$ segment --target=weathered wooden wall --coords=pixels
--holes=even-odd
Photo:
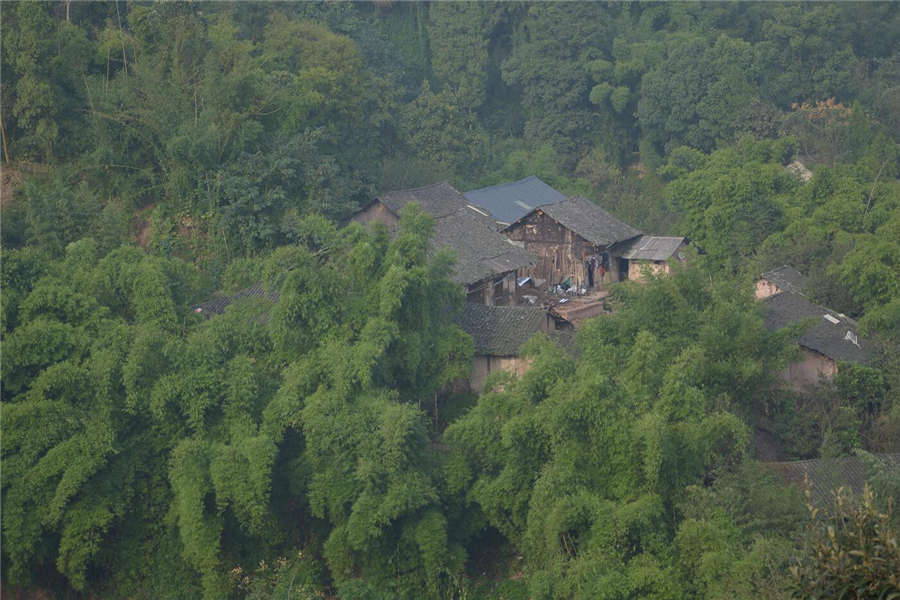
[[[596,246],[569,229],[561,225],[545,214],[537,211],[504,231],[511,240],[523,242],[526,249],[538,257],[538,263],[527,269],[523,269],[520,275],[533,277],[546,280],[546,285],[555,285],[571,277],[571,282],[579,287],[588,288],[588,274],[584,261],[590,256],[595,254],[599,257],[605,248],[601,246]],[[594,288],[601,283],[619,281],[619,273],[617,259],[610,259],[607,271],[601,282],[598,267],[594,275]]]

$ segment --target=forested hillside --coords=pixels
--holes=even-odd
[[[344,3],[61,2],[0,2],[2,135],[2,588],[63,598],[694,598],[887,597],[900,591],[897,537],[900,476],[872,456],[900,450],[900,3],[877,3]],[[690,238],[692,259],[671,274],[613,286],[613,311],[582,326],[572,347],[539,335],[528,344],[531,369],[519,378],[495,374],[481,395],[459,391],[473,358],[473,340],[454,323],[466,296],[451,279],[453,255],[428,252],[434,220],[413,206],[404,209],[398,232],[348,223],[353,213],[380,192],[448,181],[460,192],[529,176],[536,175],[565,194],[585,196],[641,230]],[[787,264],[807,274],[809,298],[857,320],[874,356],[868,365],[843,365],[834,379],[806,393],[784,388],[776,375],[797,357],[796,337],[809,323],[771,332],[751,286],[763,271]],[[785,460],[859,456],[875,494],[808,516],[802,494],[760,461],[760,430]],[[201,302],[259,285],[263,294],[233,302],[220,316],[198,311]]]

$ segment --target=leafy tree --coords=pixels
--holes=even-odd
[[[545,4],[533,4],[517,27],[511,54],[502,64],[502,75],[504,82],[522,89],[522,105],[525,112],[525,133],[527,138],[550,141],[565,157],[582,150],[596,129],[589,102],[591,83],[589,74],[581,65],[585,61],[601,57],[611,40],[606,25],[609,13],[615,10],[596,4],[580,4],[568,6]]]
[[[717,151],[699,168],[671,183],[666,190],[667,198],[684,213],[682,231],[715,260],[733,264],[751,257],[768,237],[782,228],[783,218],[780,196],[791,193],[798,185],[778,165],[768,162],[767,151],[771,146],[761,142],[758,146],[740,147]],[[752,155],[759,150],[763,151],[762,160]]]
[[[647,285],[621,289],[622,307],[612,315],[589,322],[579,334],[580,357],[573,361],[547,340],[532,341],[533,366],[525,375],[483,395],[476,406],[449,427],[444,436],[453,451],[447,465],[450,490],[523,551],[530,567],[529,590],[537,597],[594,597],[602,591],[610,597],[674,597],[694,588],[697,568],[686,546],[716,541],[708,556],[724,560],[723,546],[731,547],[735,559],[750,550],[739,530],[726,523],[681,521],[672,507],[684,497],[686,486],[711,484],[741,468],[749,439],[745,424],[727,409],[742,413],[762,399],[757,396],[788,351],[784,340],[765,333],[749,297],[704,285],[701,270],[696,265],[670,278],[651,278]],[[711,583],[720,581],[720,571],[711,562],[707,572]],[[671,562],[665,553],[669,547],[686,549]],[[694,574],[675,578],[672,569],[687,569]]]
[[[96,586],[94,566],[107,560],[113,570],[126,567],[107,546],[117,544],[129,557],[149,532],[136,524],[126,525],[129,515],[139,515],[143,527],[162,517],[168,489],[154,487],[165,461],[165,444],[139,405],[123,401],[129,395],[140,397],[123,382],[131,349],[136,319],[164,339],[160,326],[173,326],[175,315],[169,276],[157,261],[147,258],[119,277],[132,309],[127,319],[88,291],[103,267],[97,263],[95,244],[87,240],[68,246],[65,262],[51,262],[18,306],[20,323],[7,337],[6,343],[17,358],[4,361],[4,421],[14,426],[15,433],[4,437],[4,556],[9,562],[11,580],[26,583],[41,571],[59,572],[74,589],[86,590]],[[140,580],[169,564],[155,549],[145,545],[139,552],[154,559],[145,569],[132,573]],[[165,361],[143,362],[144,380],[157,376]],[[121,531],[131,528],[132,534],[122,542]],[[165,544],[165,534],[161,532],[160,544]]]
[[[713,43],[701,37],[673,36],[668,42],[665,60],[642,77],[637,114],[642,134],[659,150],[668,152],[682,144],[709,152],[718,142],[731,139],[754,94],[754,77],[756,58],[751,44],[721,36]]]
[[[890,514],[878,510],[872,490],[866,486],[859,505],[851,503],[845,490],[836,490],[834,510],[820,511],[810,506],[810,515],[806,535],[807,550],[791,569],[795,586],[795,597],[843,595],[850,598],[887,597],[900,592],[900,585],[897,574],[900,570],[900,555]]]
[[[429,42],[434,73],[443,86],[456,92],[461,107],[471,111],[478,111],[487,101],[489,47],[491,35],[500,15],[499,6],[487,4],[445,3],[432,5],[429,10],[430,30]]]
[[[462,96],[449,89],[434,94],[426,80],[418,98],[404,108],[403,112],[404,132],[413,157],[422,162],[435,178],[444,178],[451,174],[466,174],[477,164],[482,154],[480,129],[472,109],[467,107]]]

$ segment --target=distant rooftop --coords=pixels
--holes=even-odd
[[[468,206],[468,202],[462,194],[447,182],[442,182],[422,187],[386,192],[375,197],[393,212],[398,215],[403,207],[410,202],[416,202],[422,210],[437,219],[454,213]],[[472,210],[472,212],[485,218],[485,214]],[[488,216],[486,220],[490,222]]]
[[[812,326],[796,340],[800,345],[820,353],[836,361],[843,361],[867,364],[871,357],[871,344],[857,335],[857,323],[852,319],[828,309],[815,304],[803,295],[784,290],[763,300],[765,309],[765,326],[771,331],[776,331],[788,325],[806,320],[812,320]]]
[[[538,307],[520,307],[492,306],[474,303],[467,303],[463,311],[456,320],[457,324],[473,338],[476,355],[505,356],[514,356],[518,354],[520,347],[536,333],[542,330],[547,318],[547,311]]]
[[[504,183],[467,192],[463,195],[472,204],[488,211],[499,224],[508,225],[527,214],[536,207],[555,203],[565,199],[565,196],[538,178],[533,175],[517,181]]]
[[[762,274],[761,277],[776,285],[779,289],[796,293],[801,293],[806,284],[806,277],[796,269],[788,265],[787,264]]]
[[[194,308],[194,312],[207,316],[223,314],[227,306],[239,300],[250,298],[264,298],[274,303],[278,301],[280,294],[275,291],[267,293],[262,284],[257,284],[230,295],[217,295],[205,302],[200,304]]]

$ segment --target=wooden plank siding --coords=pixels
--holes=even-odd
[[[524,243],[525,249],[538,257],[538,262],[532,267],[523,269],[521,275],[547,280],[548,285],[560,283],[571,277],[571,283],[583,288],[589,288],[589,278],[585,260],[592,255],[600,256],[608,247],[595,245],[559,223],[542,211],[537,210],[504,231],[511,240]],[[605,275],[601,281],[598,269],[594,276],[594,288],[603,283],[619,281],[619,262],[611,258]]]

